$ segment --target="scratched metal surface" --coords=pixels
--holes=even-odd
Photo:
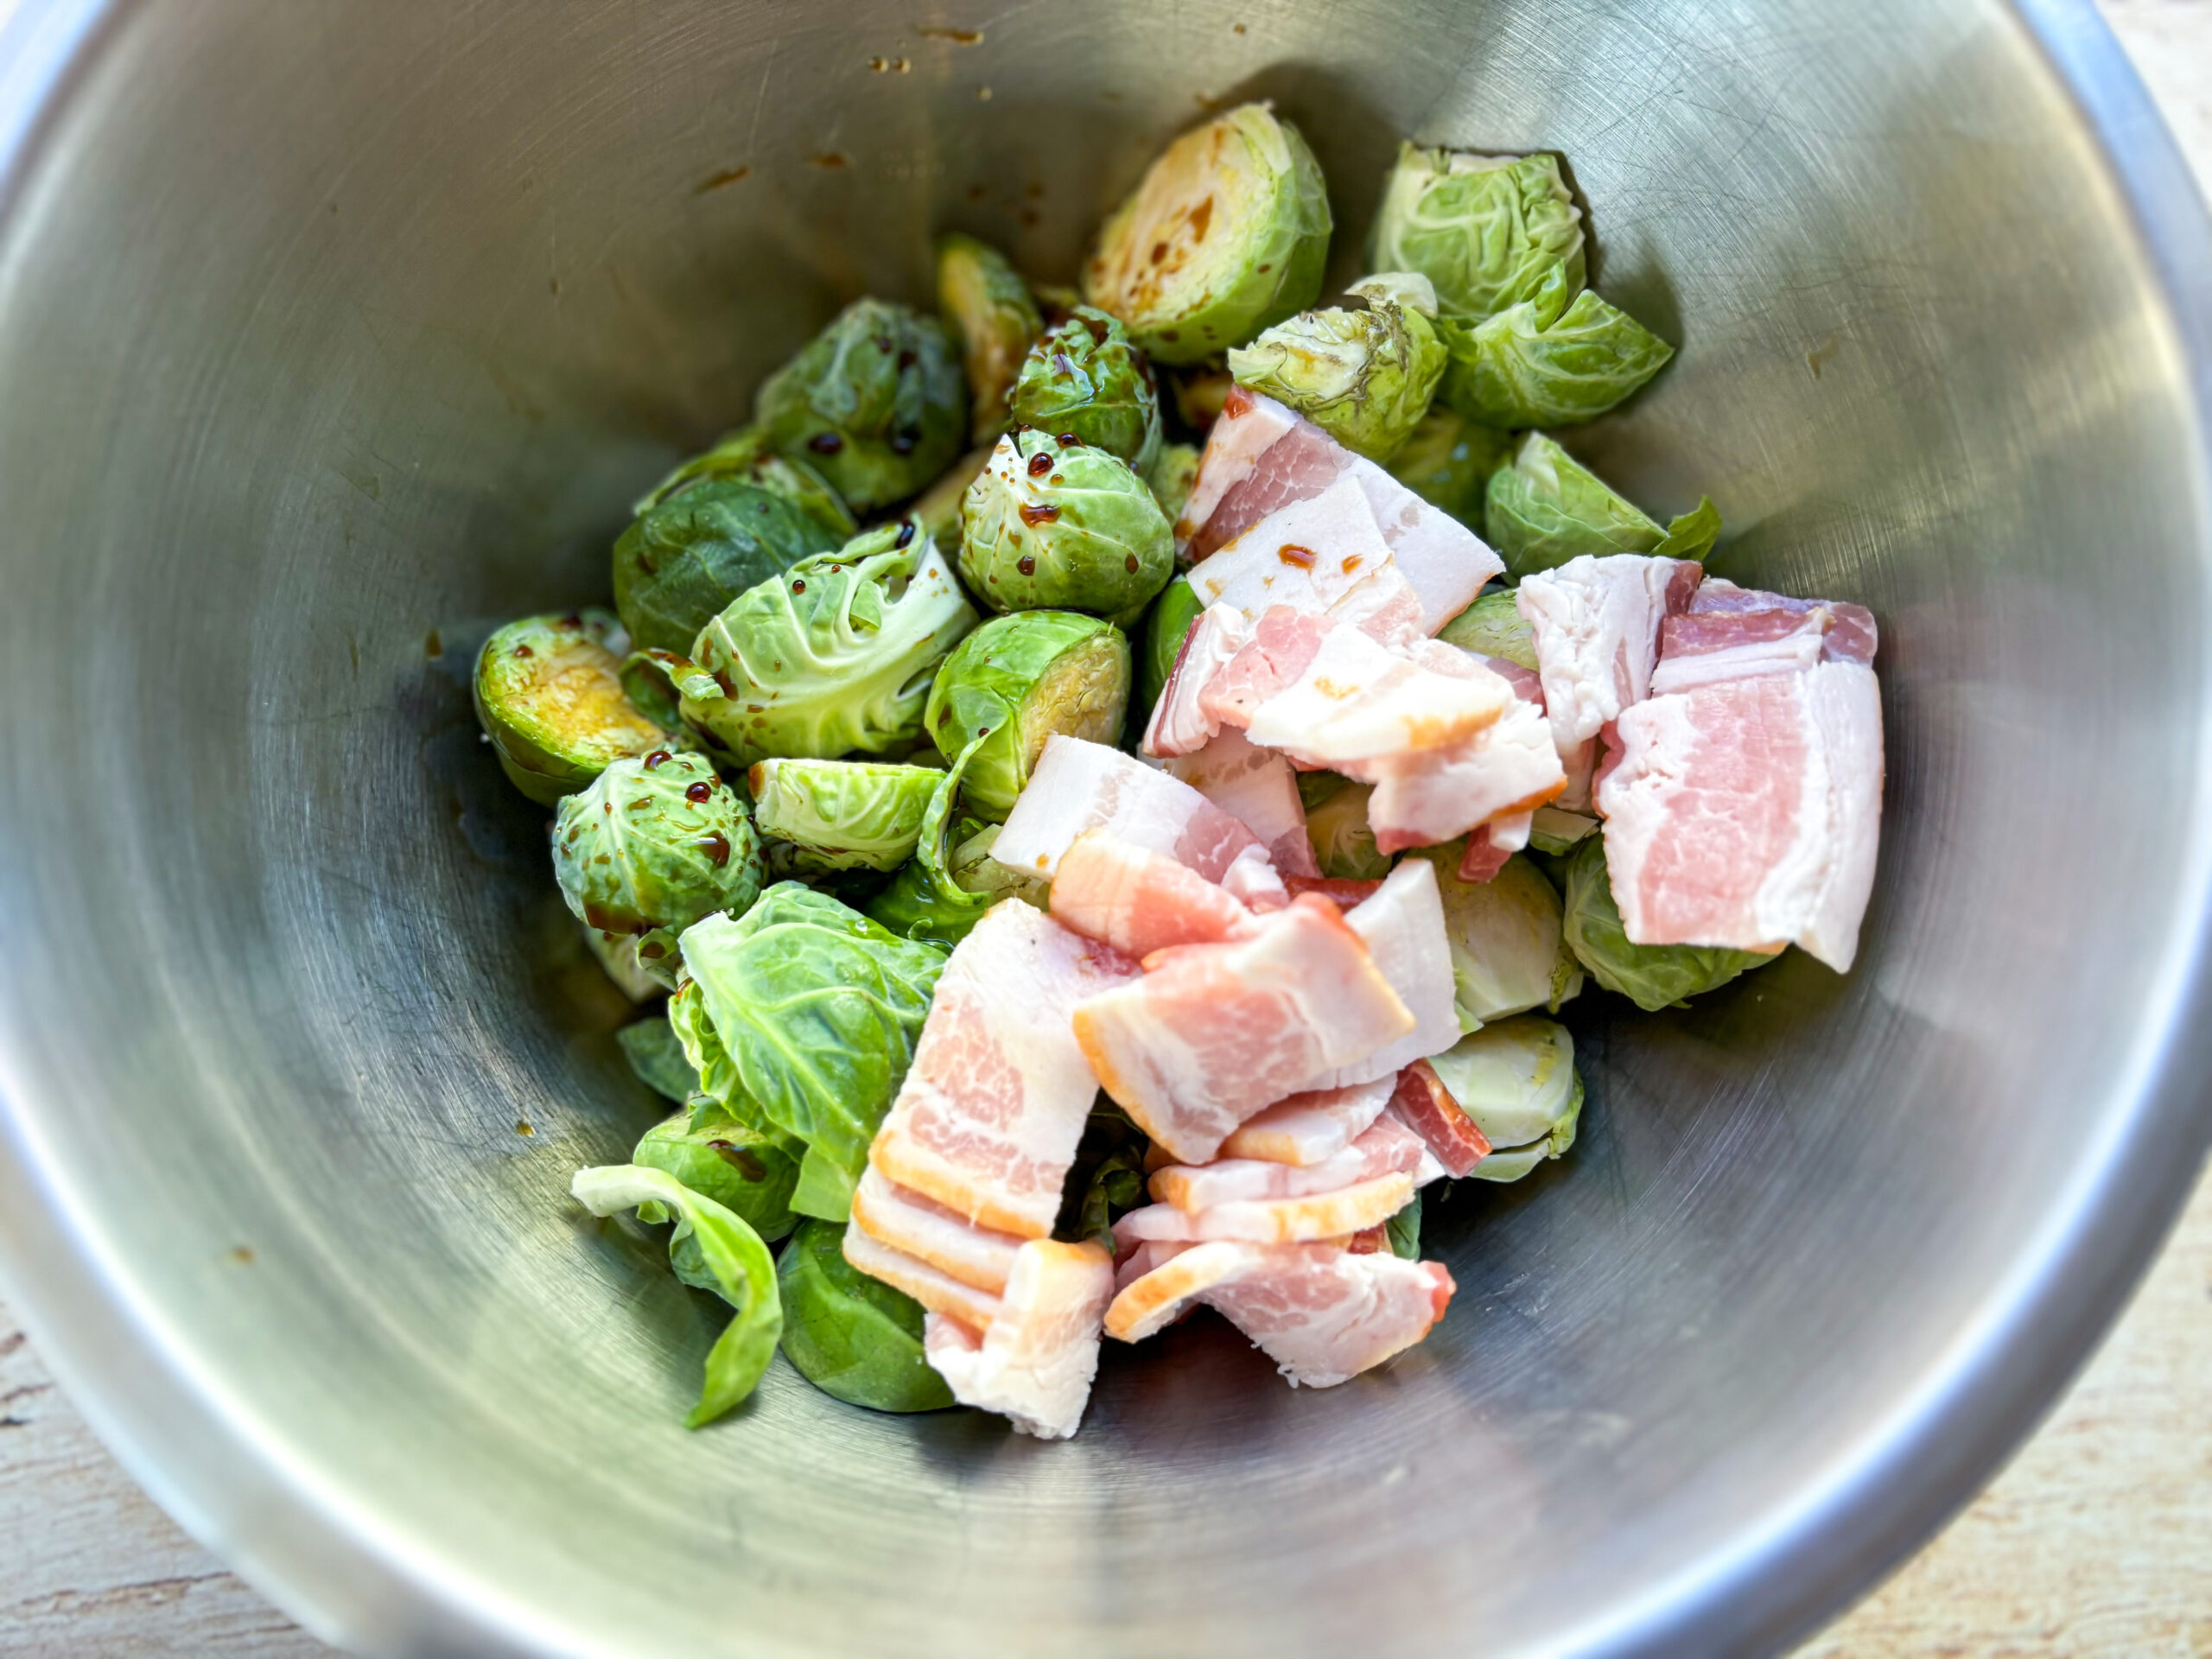
[[[0,232],[0,667],[22,711],[0,768],[1,1272],[54,1363],[155,1495],[316,1630],[367,1652],[1028,1653],[1760,1651],[1823,1615],[1919,1540],[2021,1433],[2095,1334],[2184,1191],[2206,1135],[2190,1029],[2205,894],[2203,320],[2174,313],[2163,281],[2206,243],[2154,167],[2121,194],[2021,22],[1980,3],[1182,6],[1165,57],[1155,10],[1027,4],[944,17],[901,6],[379,8],[215,1],[108,18],[10,177]],[[1451,1205],[1434,1231],[1463,1287],[1454,1317],[1421,1351],[1354,1388],[1293,1395],[1217,1325],[1110,1361],[1081,1440],[1042,1448],[965,1414],[896,1421],[842,1409],[779,1369],[741,1419],[702,1436],[677,1426],[715,1317],[562,1198],[572,1166],[617,1155],[652,1114],[607,1040],[621,1011],[574,948],[543,872],[542,830],[477,747],[463,690],[467,647],[492,618],[597,595],[623,501],[672,455],[741,415],[749,385],[845,295],[917,292],[925,233],[963,222],[1055,276],[1157,140],[1211,101],[1263,93],[1308,127],[1354,228],[1396,134],[1566,152],[1596,215],[1599,287],[1688,346],[1660,387],[1582,446],[1655,508],[1713,493],[1732,525],[1723,569],[1879,611],[1891,739],[1889,844],[1860,970],[1847,983],[1794,959],[1689,1014],[1579,1010],[1593,1100],[1573,1168]],[[2098,118],[2125,118],[2129,89],[2097,85]],[[2162,809],[2107,815],[2154,778]]]

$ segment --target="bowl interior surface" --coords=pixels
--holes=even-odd
[[[2181,339],[2121,196],[2063,87],[2017,18],[1980,0],[1386,0],[802,4],[329,6],[209,0],[105,17],[13,178],[0,232],[0,676],[16,715],[0,783],[0,1233],[12,1287],[141,1478],[322,1632],[373,1650],[771,1655],[1470,1652],[1768,1646],[1866,1580],[1962,1495],[2056,1389],[2186,1185],[2203,1116],[2152,1087],[2177,1052],[2204,909],[2205,442]],[[1718,573],[1878,612],[1889,750],[1885,850],[1859,969],[1845,980],[1796,955],[1688,1009],[1647,1016],[1592,993],[1572,1014],[1591,1099],[1573,1156],[1510,1190],[1466,1184],[1429,1218],[1459,1299],[1427,1344],[1346,1388],[1300,1392],[1211,1318],[1109,1357],[1080,1438],[1041,1446],[972,1413],[898,1420],[842,1408],[779,1363],[748,1409],[702,1433],[681,1426],[720,1314],[565,1196],[577,1165],[618,1160],[658,1112],[611,1041],[628,1007],[595,974],[550,883],[543,814],[512,792],[479,740],[466,691],[474,645],[499,620],[601,598],[626,503],[675,458],[745,418],[753,385],[842,301],[866,291],[925,302],[928,234],[968,227],[1055,281],[1168,134],[1243,98],[1269,97],[1310,136],[1331,180],[1344,278],[1397,138],[1564,153],[1592,219],[1595,285],[1684,348],[1649,393],[1570,442],[1662,518],[1710,493],[1728,520]]]

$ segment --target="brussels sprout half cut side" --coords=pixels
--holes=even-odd
[[[1062,734],[1109,745],[1118,740],[1127,716],[1132,671],[1131,648],[1120,629],[1096,617],[1074,612],[1041,610],[1014,613],[987,622],[966,637],[946,659],[931,687],[923,723],[942,753],[967,753],[962,794],[969,809],[988,818],[1004,818],[1028,780],[1032,767],[1051,736]]]
[[[1522,1015],[1485,1026],[1428,1061],[1439,1080],[1494,1149],[1471,1172],[1477,1179],[1516,1180],[1541,1161],[1562,1155],[1573,1144],[1584,1092],[1573,1063],[1573,1038],[1563,1026],[1536,1015]]]
[[[622,690],[617,648],[627,649],[616,619],[602,610],[587,609],[522,619],[493,632],[480,649],[472,682],[475,712],[509,779],[531,799],[549,806],[591,784],[612,761],[671,747],[671,735],[630,704]]]
[[[986,445],[1009,423],[1008,399],[1026,354],[1045,327],[1044,320],[1026,283],[1001,253],[975,237],[956,232],[939,236],[935,245],[937,290],[941,314],[960,345],[970,395],[972,442]]]
[[[761,834],[791,848],[791,868],[808,873],[894,869],[911,855],[919,836],[927,804],[943,772],[926,766],[835,760],[780,758],[755,762],[748,772],[756,825]]]
[[[1445,626],[1437,637],[1463,650],[1509,661],[1533,673],[1540,671],[1532,626],[1519,613],[1515,594],[1510,589],[1483,594]]]

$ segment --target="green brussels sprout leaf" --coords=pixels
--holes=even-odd
[[[1378,851],[1367,814],[1372,786],[1338,779],[1339,786],[1307,808],[1307,828],[1322,874],[1328,879],[1381,880],[1389,874],[1392,861]],[[1300,776],[1301,787],[1306,776],[1319,779],[1335,774],[1312,773]]]
[[[1437,637],[1464,650],[1509,661],[1533,673],[1539,670],[1531,626],[1518,613],[1515,594],[1510,589],[1482,594],[1443,627]]]
[[[1561,856],[1571,851],[1574,846],[1598,829],[1599,821],[1584,814],[1549,806],[1537,808],[1533,814],[1529,844],[1532,850],[1550,856]]]
[[[1130,467],[1108,451],[1084,444],[1067,445],[1044,432],[1021,428],[1004,437],[965,498],[959,570],[969,590],[993,610],[1071,609],[1112,618],[1147,604],[1166,583],[1175,569],[1173,530],[1151,491]]]
[[[746,909],[760,893],[760,872],[758,842],[743,797],[722,783],[701,755],[659,751],[643,759],[617,760],[588,789],[563,801],[552,832],[555,874],[569,908],[589,926],[613,933],[648,934],[661,929],[682,930],[714,912]]]
[[[993,902],[993,896],[969,891],[957,880],[952,867],[954,850],[963,837],[954,836],[954,810],[969,766],[990,740],[979,735],[969,741],[938,780],[927,806],[914,855],[868,906],[868,916],[897,936],[954,946],[970,931]]]
[[[745,1125],[713,1101],[696,1097],[696,1102],[649,1129],[632,1152],[632,1164],[664,1170],[692,1191],[728,1209],[770,1242],[785,1236],[797,1223],[790,1202],[798,1175],[798,1159],[792,1144],[781,1136]],[[672,1256],[680,1276],[693,1283],[692,1269],[697,1266],[695,1245],[681,1260]],[[640,1209],[641,1219],[664,1219]]]
[[[1135,348],[1119,320],[1086,305],[1039,337],[1022,361],[1009,404],[1014,424],[1109,451],[1141,475],[1150,474],[1161,446],[1161,421],[1153,371],[1145,355]]]
[[[679,1104],[688,1101],[699,1087],[698,1072],[685,1056],[681,1041],[666,1016],[654,1016],[622,1027],[616,1033],[618,1042],[633,1073],[651,1089]]]
[[[1525,301],[1480,322],[1446,318],[1437,325],[1451,359],[1438,394],[1446,404],[1477,423],[1509,430],[1586,423],[1619,404],[1649,381],[1674,355],[1674,347],[1586,289],[1557,315],[1549,315],[1545,298]]]
[[[1725,984],[1748,970],[1774,960],[1773,956],[1719,947],[1638,945],[1629,941],[1611,892],[1603,836],[1584,839],[1566,862],[1565,938],[1575,957],[1601,986],[1626,996],[1648,1012],[1674,1006]]]
[[[963,799],[980,817],[1001,819],[1009,812],[1049,738],[1059,734],[1109,745],[1120,736],[1127,714],[1132,667],[1129,645],[1119,629],[1095,616],[1069,611],[1031,610],[995,618],[969,633],[944,661],[930,689],[924,728],[942,753],[966,755]]]
[[[616,619],[601,610],[524,618],[492,633],[480,652],[472,683],[475,713],[508,779],[531,799],[549,806],[587,786],[613,760],[671,747],[670,734],[632,707],[623,694],[618,647],[626,651]]]
[[[1654,554],[1666,539],[1666,532],[1647,515],[1610,488],[1546,434],[1530,431],[1521,441],[1511,466],[1499,469],[1489,480],[1486,506],[1486,537],[1513,580],[1567,563],[1576,556],[1622,553]]]
[[[1145,480],[1172,528],[1179,517],[1193,490],[1203,453],[1192,444],[1165,443]]]
[[[777,1271],[785,1317],[781,1344],[785,1356],[808,1381],[841,1402],[879,1411],[906,1413],[943,1408],[956,1403],[950,1388],[927,1362],[922,1341],[925,1315],[920,1305],[896,1289],[853,1268],[842,1256],[843,1228],[827,1220],[804,1223],[784,1252]]]
[[[618,539],[613,554],[615,605],[636,648],[690,652],[699,631],[737,596],[810,555],[836,550],[844,540],[784,497],[746,481],[733,480],[697,484],[645,511]]]
[[[1301,413],[1354,452],[1380,461],[1392,456],[1426,413],[1450,359],[1433,323],[1433,296],[1425,278],[1393,273],[1369,279],[1351,290],[1369,302],[1363,310],[1327,308],[1300,314],[1264,331],[1248,346],[1228,353],[1228,366],[1237,383]]]
[[[1554,156],[1494,156],[1421,148],[1408,143],[1385,181],[1370,241],[1371,262],[1376,268],[1421,272],[1433,283],[1442,315],[1482,320],[1536,296],[1548,283],[1564,285],[1569,298],[1585,284],[1585,240],[1580,217]]]
[[[1406,1205],[1389,1218],[1386,1224],[1386,1236],[1392,1254],[1402,1260],[1416,1261],[1420,1259],[1422,1211],[1422,1195],[1418,1190]]]
[[[1655,556],[1701,562],[1708,557],[1723,527],[1720,513],[1708,497],[1701,497],[1697,507],[1670,520],[1665,537],[1654,550]]]
[[[1008,398],[1023,359],[1046,324],[1025,283],[1002,254],[974,237],[955,232],[938,237],[935,248],[938,297],[942,315],[960,344],[970,395],[972,442],[987,446],[1008,423]]]
[[[749,772],[755,822],[761,834],[791,847],[790,868],[814,874],[855,869],[892,870],[909,858],[919,835],[925,810],[940,773],[931,767],[839,760],[772,759],[755,763]]]
[[[1204,601],[1187,581],[1171,580],[1149,607],[1141,623],[1139,670],[1141,674],[1139,696],[1133,713],[1139,725],[1148,721],[1161,696],[1193,622],[1205,608]]]

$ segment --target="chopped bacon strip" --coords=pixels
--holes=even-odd
[[[1629,554],[1579,556],[1554,569],[1530,575],[1516,589],[1516,609],[1531,626],[1548,718],[1560,755],[1570,756],[1619,714],[1649,693],[1664,620],[1688,608],[1703,572],[1694,562]]]
[[[1368,803],[1369,823],[1380,852],[1440,843],[1487,823],[1515,820],[1561,797],[1567,782],[1541,707],[1516,699],[1499,720],[1477,736],[1442,750],[1394,755],[1377,761],[1342,763],[1340,771],[1376,785]]]
[[[1332,766],[1446,749],[1477,737],[1516,704],[1511,688],[1503,679],[1448,646],[1421,655],[1389,650],[1357,630],[1339,626],[1329,630],[1295,678],[1258,704],[1246,723],[1247,736],[1255,743],[1287,750],[1304,762]]]
[[[1148,1185],[1153,1198],[1194,1217],[1218,1205],[1274,1199],[1294,1199],[1332,1192],[1389,1174],[1410,1173],[1418,1167],[1425,1142],[1397,1118],[1382,1115],[1345,1149],[1319,1163],[1302,1166],[1262,1160],[1225,1158],[1200,1166],[1169,1166],[1154,1173]]]
[[[1389,1249],[1387,1224],[1379,1224],[1351,1236],[1344,1243],[1345,1250],[1351,1255],[1370,1255],[1386,1251]]]
[[[1451,1047],[1462,1035],[1455,1005],[1455,985],[1446,918],[1435,868],[1425,859],[1402,860],[1373,894],[1345,913],[1346,924],[1366,943],[1374,962],[1397,995],[1414,1016],[1415,1027],[1401,1039],[1362,1058],[1309,1081],[1309,1088],[1339,1087],[1390,1077],[1410,1061]]]
[[[1819,609],[1828,611],[1832,619],[1823,643],[1823,660],[1853,662],[1871,665],[1878,648],[1878,632],[1873,614],[1865,607],[1847,602],[1797,599],[1758,590],[1745,589],[1723,578],[1707,578],[1699,588],[1688,608],[1694,613],[1778,611],[1801,613]]]
[[[855,1222],[849,1224],[842,1243],[843,1257],[855,1268],[908,1295],[931,1313],[947,1315],[978,1331],[987,1328],[999,1313],[1000,1298],[955,1278],[915,1256],[877,1241]]]
[[[1318,877],[1319,871],[1309,836],[1294,768],[1283,754],[1253,745],[1240,731],[1223,730],[1198,751],[1166,760],[1163,770],[1195,787],[1212,803],[1241,821],[1265,843],[1273,864],[1287,886],[1291,880]]]
[[[1097,993],[1137,980],[1137,964],[1109,946],[1085,938],[1020,900],[995,905],[955,950],[939,980],[914,1061],[871,1149],[871,1161],[887,1178],[984,1227],[1030,1238],[1049,1234],[1058,1212],[1062,1188],[1097,1086],[1070,1028],[1074,1009]]]
[[[1446,1173],[1455,1178],[1466,1176],[1492,1149],[1490,1142],[1458,1103],[1425,1058],[1408,1065],[1399,1075],[1389,1110],[1426,1144]]]
[[[976,1226],[955,1212],[894,1183],[872,1166],[864,1171],[852,1198],[851,1224],[875,1241],[917,1259],[960,1281],[995,1295],[1002,1293],[1023,1237]]]
[[[1049,910],[1053,920],[1135,958],[1172,945],[1217,942],[1235,936],[1252,924],[1252,912],[1227,892],[1170,857],[1120,840],[1108,830],[1093,830],[1080,834],[1062,857],[1050,890]]]
[[[1325,897],[1348,911],[1371,896],[1382,885],[1380,880],[1286,875],[1285,886],[1294,898],[1308,893]]]
[[[1207,709],[1206,694],[1252,637],[1253,625],[1234,607],[1215,604],[1200,613],[1187,630],[1163,691],[1151,713],[1142,746],[1146,753],[1160,757],[1195,753],[1205,747],[1220,730],[1220,717]]]
[[[1263,1243],[1306,1243],[1340,1237],[1388,1219],[1408,1204],[1415,1190],[1410,1169],[1418,1163],[1418,1147],[1404,1148],[1407,1168],[1327,1192],[1289,1198],[1223,1201],[1194,1214],[1164,1202],[1129,1211],[1113,1224],[1117,1247],[1125,1247],[1147,1239],[1194,1241],[1235,1239]]]
[[[1329,901],[1309,894],[1258,922],[1245,938],[1228,943],[1174,948],[1148,965],[1144,977],[1091,997],[1073,1009],[1074,1033],[1100,1083],[1152,1138],[1185,1164],[1207,1161],[1230,1132],[1260,1109],[1309,1084],[1313,1077],[1365,1058],[1414,1029],[1416,1020],[1372,959],[1367,944]]]
[[[997,1315],[981,1331],[932,1311],[925,1326],[925,1355],[961,1403],[1007,1415],[1018,1431],[1044,1439],[1068,1439],[1079,1426],[1096,1369],[1103,1313],[1114,1294],[1112,1258],[1097,1243],[1035,1240],[1021,1245]]]
[[[1145,1240],[1116,1255],[1116,1288],[1117,1292],[1193,1246],[1185,1242],[1165,1240]]]
[[[1335,1089],[1303,1092],[1268,1106],[1243,1122],[1224,1141],[1219,1151],[1225,1158],[1256,1160],[1302,1166],[1323,1163],[1347,1147],[1382,1115],[1395,1086],[1394,1076]]]
[[[1419,637],[1427,632],[1422,600],[1401,571],[1376,524],[1366,497],[1357,480],[1346,477],[1316,496],[1287,504],[1191,569],[1186,579],[1206,605],[1226,604],[1253,619],[1276,604],[1332,619],[1384,639]]]

